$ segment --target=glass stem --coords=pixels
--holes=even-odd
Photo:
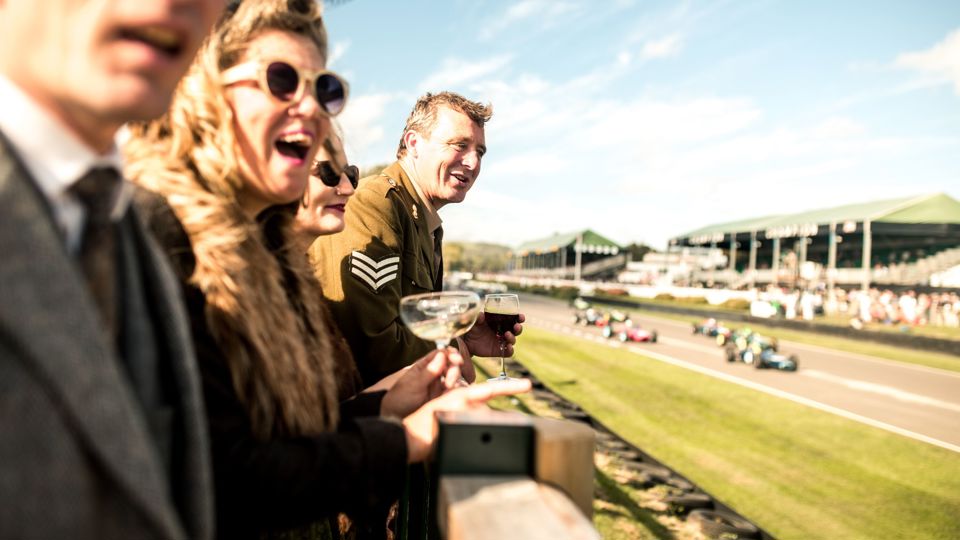
[[[505,346],[504,342],[501,340],[499,341],[500,355],[501,364],[500,377],[506,377],[505,366],[504,352]]]

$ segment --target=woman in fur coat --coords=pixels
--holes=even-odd
[[[436,433],[434,411],[478,406],[492,397],[526,390],[528,383],[455,388],[462,359],[453,349],[428,355],[416,363],[386,391],[366,392],[340,403],[356,391],[356,371],[348,355],[339,355],[331,341],[319,290],[292,226],[294,211],[306,185],[314,155],[330,131],[330,118],[341,111],[347,98],[346,82],[325,69],[327,40],[315,0],[262,0],[232,3],[201,50],[175,96],[168,114],[158,121],[133,127],[125,149],[129,177],[142,187],[136,201],[148,211],[150,224],[169,254],[183,282],[202,378],[210,428],[219,538],[252,538],[316,522],[342,511],[357,517],[376,514],[399,495],[406,465],[427,459]]]

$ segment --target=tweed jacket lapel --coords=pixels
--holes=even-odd
[[[205,409],[202,400],[202,390],[189,328],[188,318],[184,306],[181,287],[161,249],[139,217],[136,208],[132,206],[128,214],[138,249],[148,297],[157,319],[159,339],[163,339],[168,358],[160,358],[171,363],[175,389],[174,398],[183,423],[183,451],[184,461],[179,471],[173,473],[181,475],[175,484],[180,486],[178,497],[183,503],[182,518],[190,538],[208,538],[213,536],[213,486],[211,474],[210,453]]]
[[[109,344],[107,335],[99,326],[93,297],[86,288],[78,266],[68,255],[46,207],[23,166],[0,133],[0,218],[4,224],[0,229],[0,252],[3,256],[0,273],[0,326],[10,332],[9,338],[23,351],[26,361],[32,362],[38,377],[63,404],[65,420],[72,425],[89,449],[93,457],[143,511],[164,537],[179,538],[185,535],[171,504],[165,479],[136,399]]]

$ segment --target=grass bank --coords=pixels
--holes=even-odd
[[[526,327],[516,356],[551,388],[582,407],[616,432],[678,471],[779,538],[904,538],[953,539],[960,528],[960,454],[922,443],[629,352]]]

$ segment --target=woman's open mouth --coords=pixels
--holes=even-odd
[[[300,132],[283,134],[274,144],[277,151],[280,155],[295,161],[299,164],[304,163],[313,143],[313,137],[306,133]]]

